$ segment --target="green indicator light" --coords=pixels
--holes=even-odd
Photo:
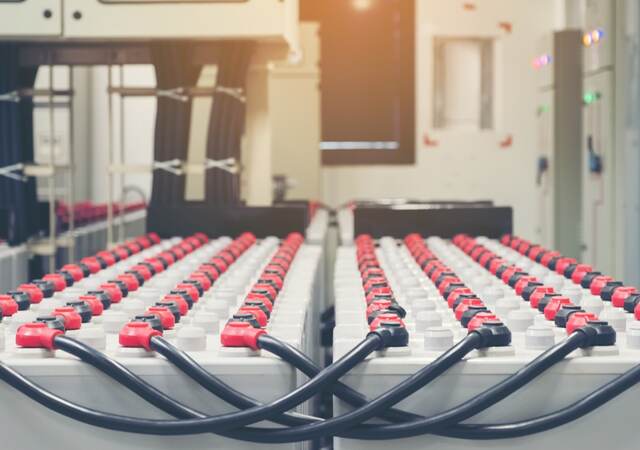
[[[586,92],[583,96],[583,101],[585,105],[589,105],[595,102],[600,99],[601,96],[599,92],[595,92],[591,91],[593,92]]]
[[[537,111],[538,115],[541,115],[548,112],[550,108],[549,109],[549,105],[540,105]]]

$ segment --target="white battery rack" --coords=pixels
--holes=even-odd
[[[508,347],[474,351],[435,381],[397,405],[404,410],[423,415],[433,415],[460,404],[501,381],[541,354],[543,350],[567,336],[566,330],[557,328],[506,284],[497,278],[448,240],[432,237],[425,240],[431,252],[446,264],[512,331],[512,344]],[[617,329],[616,346],[578,350],[512,395],[468,421],[472,423],[508,423],[549,413],[569,405],[640,363],[639,322],[630,314],[618,311],[589,292],[494,240],[479,237],[475,240],[503,258],[554,284],[556,291],[571,296],[571,300],[587,311],[593,311]],[[376,252],[396,300],[406,311],[404,322],[410,334],[410,345],[405,348],[393,348],[373,355],[342,379],[347,384],[372,398],[393,387],[428,364],[467,334],[434,284],[415,261],[405,244],[392,238],[381,238]],[[457,450],[482,448],[532,450],[561,447],[594,450],[602,448],[633,449],[637,447],[636,433],[630,423],[640,397],[640,388],[634,387],[587,416],[553,430],[517,439],[478,441],[468,441],[431,435],[392,441],[361,441],[337,438],[334,447],[339,450],[362,450],[387,449],[390,444],[397,450],[423,449]],[[342,356],[364,337],[368,331],[365,294],[354,247],[339,247],[334,278],[336,321],[334,336],[334,358]],[[334,415],[353,409],[337,399]]]
[[[260,240],[243,253],[171,330],[165,330],[164,337],[186,352],[206,369],[236,389],[265,403],[286,394],[303,382],[304,378],[289,364],[267,353],[244,348],[221,347],[220,331],[241,304],[278,247],[279,241],[276,237]],[[0,360],[45,388],[65,398],[83,405],[108,412],[150,418],[169,418],[148,404],[86,364],[59,350],[16,348],[15,333],[19,326],[63,305],[150,257],[177,244],[181,239],[174,238],[163,242],[85,279],[3,322],[0,326],[3,338]],[[138,348],[126,348],[119,345],[118,334],[125,324],[160,300],[182,280],[228,245],[232,239],[220,238],[204,245],[149,280],[141,287],[79,329],[66,334],[105,352],[158,388],[180,401],[212,415],[233,411],[233,407],[210,394],[157,354]],[[212,435],[175,438],[144,436],[108,431],[77,423],[47,410],[5,384],[0,384],[0,403],[12,408],[0,408],[0,429],[10,448],[33,448],[47,441],[50,448],[59,450],[81,446],[97,450],[154,448],[172,450],[178,446],[190,449],[245,449],[248,444]],[[318,273],[321,268],[322,247],[302,244],[292,262],[266,328],[269,333],[309,354],[318,353],[317,337]],[[264,448],[305,448],[306,444],[264,446]],[[309,403],[300,406],[300,411],[309,411]]]

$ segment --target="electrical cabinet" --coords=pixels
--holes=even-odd
[[[615,156],[613,140],[613,101],[613,71],[606,71],[589,76],[584,79],[582,148],[583,156],[582,172],[583,206],[583,249],[582,260],[607,273],[615,273],[615,234],[616,224],[615,191]]]
[[[0,38],[12,37],[14,38],[33,37],[39,38],[46,37],[59,37],[62,33],[62,0],[0,0]]]
[[[536,132],[537,164],[536,187],[538,206],[538,224],[536,230],[540,244],[553,247],[554,239],[554,173],[555,169],[554,152],[554,93],[549,87],[539,93],[540,101],[536,111]]]
[[[272,40],[277,41],[292,40],[297,32],[298,8],[298,0],[284,0],[205,1],[195,2],[180,1],[148,2],[117,0],[65,0],[65,36],[72,38],[122,39],[179,38],[219,39],[224,38]]]
[[[580,257],[583,244],[581,240],[582,196],[582,158],[580,146],[582,131],[582,63],[581,40],[582,32],[578,30],[564,30],[549,35],[540,40],[533,62],[538,88],[538,101],[535,112],[537,158],[536,181],[536,196],[538,211],[536,229],[540,242],[547,246],[557,248],[565,254],[575,257]]]
[[[171,39],[246,39],[297,45],[299,0],[93,0],[0,0],[0,38],[18,38],[61,37],[82,40],[122,39],[127,40]]]
[[[583,22],[584,26],[582,39],[584,48],[583,57],[584,72],[588,73],[600,70],[614,65],[615,55],[615,1],[607,0],[587,0],[584,9],[585,14]]]

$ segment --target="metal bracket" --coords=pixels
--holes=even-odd
[[[111,165],[109,169],[111,173],[148,173],[157,170],[163,170],[178,176],[185,174],[181,168],[182,162],[179,158],[166,161],[161,162],[155,161],[151,165],[115,164]]]
[[[215,161],[217,160],[213,160],[207,159],[205,167],[208,169],[217,168],[232,174],[237,174],[241,172],[241,166],[235,158],[231,157],[226,159]]]
[[[214,169],[219,169],[232,174],[237,174],[241,171],[241,167],[237,162],[235,158],[228,158],[221,160],[214,160],[208,159],[203,163],[186,163],[178,159],[161,162],[156,161],[150,165],[113,164],[110,168],[111,173],[148,173],[157,170],[163,170],[178,176],[182,176],[188,174],[204,174],[207,170]]]
[[[21,163],[11,165],[0,168],[0,175],[17,181],[26,182],[28,178],[22,174],[13,173],[19,171],[24,171],[25,165]]]
[[[234,98],[243,103],[246,103],[247,99],[243,88],[233,88],[221,86],[216,86],[214,92],[228,95]]]
[[[7,102],[18,103],[24,98],[61,96],[70,97],[74,95],[73,90],[37,89],[21,89],[0,94],[0,102]]]
[[[2,94],[0,94],[0,102],[4,102],[19,103],[21,100],[21,96],[19,92],[20,91],[12,91]]]
[[[181,87],[171,89],[158,89],[156,92],[157,97],[163,97],[174,100],[182,102],[188,102],[190,97],[185,93],[185,89]]]
[[[147,87],[126,87],[122,86],[116,87],[108,87],[108,93],[113,94],[117,94],[123,97],[161,97],[181,102],[188,102],[190,98],[199,97],[212,97],[218,94],[228,95],[242,103],[246,103],[246,96],[243,88],[222,86],[206,87],[178,87],[166,89],[162,89]]]

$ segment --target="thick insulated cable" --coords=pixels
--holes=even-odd
[[[5,365],[0,365],[0,377],[19,390],[47,407],[72,418],[94,425],[122,431],[132,431],[127,425],[135,423],[137,427],[141,421],[146,425],[152,423],[169,424],[176,421],[159,421],[140,419],[134,419],[122,416],[107,414],[72,404],[42,389]],[[612,394],[616,395],[632,386],[640,378],[640,368],[623,376],[606,386],[598,392],[593,394],[586,400],[577,403],[571,411],[575,415],[577,411],[583,415],[591,408],[606,402]],[[270,430],[248,429],[249,435],[245,436],[243,431],[241,439],[259,442],[265,442],[263,434],[271,435],[289,430]],[[536,419],[532,419],[531,423],[524,424],[528,430],[533,430],[540,426]],[[551,422],[544,421],[556,425],[563,416],[553,416]],[[185,412],[184,410],[175,412],[180,413],[199,415],[197,411],[192,410]],[[61,347],[69,348],[67,338],[63,338],[61,342]],[[158,433],[154,432],[149,434],[175,434],[164,432]],[[572,338],[564,342],[574,342]],[[566,421],[573,419],[568,415]],[[71,348],[77,347],[72,342]],[[471,426],[462,426],[468,429]],[[398,439],[401,436],[393,436]]]
[[[42,405],[65,416],[87,424],[116,431],[156,435],[176,435],[197,434],[219,431],[221,419],[243,415],[256,409],[214,417],[186,420],[164,420],[142,419],[106,413],[72,403],[47,391],[4,364],[0,362],[0,378]],[[336,377],[340,371],[348,370],[357,364],[356,360],[363,359],[374,350],[378,349],[382,339],[373,334],[329,368],[322,371],[321,376],[315,378],[317,384],[319,379],[326,381]],[[426,378],[433,378],[461,359],[466,354],[478,345],[482,340],[479,334],[474,333],[453,348],[441,358],[441,362],[446,363],[427,371],[431,374]],[[242,436],[243,440],[257,439],[254,442],[264,442],[263,435],[268,431],[258,430],[248,430],[250,436]],[[61,339],[62,346],[69,349],[78,348],[76,344],[66,346],[67,340]],[[299,392],[315,380],[312,380],[294,391]],[[356,410],[349,415],[358,415]],[[274,433],[288,430],[273,430]],[[191,410],[194,415],[199,413]],[[369,413],[375,415],[375,411]]]
[[[588,336],[579,330],[560,343],[551,348],[523,367],[518,371],[501,382],[466,401],[462,404],[438,414],[408,423],[396,424],[381,426],[363,425],[361,430],[348,433],[347,437],[365,440],[379,440],[412,437],[435,432],[470,418],[502,400],[543,373],[552,366],[561,361],[569,354],[584,344]]]
[[[353,434],[366,434],[373,428],[380,427],[380,425],[361,425],[356,431],[342,432],[377,416],[383,411],[413,394],[440,376],[474,350],[486,346],[485,338],[481,332],[474,331],[441,355],[434,361],[400,383],[393,388],[378,396],[359,408],[339,416],[321,422],[288,429],[261,431],[259,435],[248,431],[242,435],[244,439],[257,441],[265,443],[286,443],[313,440],[325,436],[337,435],[349,437]]]
[[[405,423],[389,425],[363,425],[341,433],[332,432],[332,434],[348,438],[366,440],[375,440],[392,439],[415,436],[430,433],[436,433],[441,429],[450,426],[475,415],[498,402],[538,376],[551,366],[558,362],[585,342],[587,336],[578,331],[562,342],[541,355],[533,361],[505,380],[461,405],[430,417],[422,418]],[[339,418],[330,419],[320,424],[283,431],[279,430],[271,433],[265,442],[284,442],[284,435],[301,440],[313,439],[319,437],[314,433],[300,433],[305,428],[326,428],[331,422]],[[345,401],[361,408],[374,402],[368,401],[360,394],[347,391],[347,397],[342,397]],[[246,438],[252,438],[249,432]],[[275,346],[267,344],[267,348]],[[282,356],[288,356],[280,351]],[[327,435],[326,431],[320,435]]]
[[[523,437],[557,428],[589,414],[640,382],[640,365],[638,365],[604,385],[595,391],[574,403],[566,407],[551,413],[534,418],[517,422],[505,424],[471,424],[467,425],[461,424],[446,430],[442,435],[455,438],[477,440],[509,439]]]
[[[296,348],[270,335],[267,334],[260,337],[258,341],[260,348],[269,352],[279,357],[292,365],[298,370],[308,377],[312,379],[321,369],[305,354]],[[338,382],[331,388],[334,395],[353,406],[358,407],[365,404],[369,401],[367,397],[343,383]],[[397,409],[389,409],[382,412],[379,417],[392,422],[404,422],[421,419],[422,416]]]
[[[158,337],[151,338],[151,349],[164,357],[172,364],[207,390],[224,401],[240,409],[247,409],[252,407],[261,406],[262,404],[254,399],[238,391],[215,376],[207,371],[189,356],[187,353],[180,350],[164,338]],[[292,426],[301,425],[321,420],[315,417],[296,414],[285,414],[282,416],[271,420],[280,424]],[[316,375],[320,370],[316,370]]]
[[[371,334],[345,356],[331,366],[325,369],[316,377],[285,396],[265,406],[213,417],[178,420],[162,420],[142,419],[105,413],[71,403],[39,387],[5,365],[1,366],[0,375],[5,381],[48,408],[81,422],[111,430],[153,435],[181,435],[200,434],[210,432],[219,432],[268,419],[270,417],[285,411],[308,399],[346,373],[374,351],[380,349],[383,341],[377,334]]]

